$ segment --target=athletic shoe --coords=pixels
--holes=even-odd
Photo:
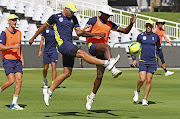
[[[118,56],[114,58],[110,58],[109,61],[109,63],[107,67],[106,67],[110,72],[114,66],[118,61],[120,59],[120,55],[116,55]]]
[[[117,69],[118,68],[113,67],[112,71],[111,69],[112,73],[112,77],[115,78],[119,77],[118,76],[122,74],[122,71]]]
[[[94,100],[95,99],[91,99],[89,94],[87,97],[86,109],[89,110],[91,110],[92,104]]]
[[[174,72],[168,71],[165,73],[165,76],[170,76],[170,75],[174,74]]]
[[[134,94],[133,101],[136,102],[138,101],[139,95],[140,92],[134,91]]]
[[[144,106],[148,106],[148,101],[145,99],[142,100],[142,105]]]
[[[47,88],[43,88],[44,100],[44,101],[47,107],[48,105],[49,107],[49,102],[50,96],[47,91],[49,89]]]
[[[23,110],[24,108],[19,106],[18,104],[12,104],[11,102],[10,109],[19,110]]]

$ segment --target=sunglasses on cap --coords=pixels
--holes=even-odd
[[[69,8],[68,8],[72,14],[76,13],[74,12]]]
[[[153,26],[154,25],[148,23],[144,26],[147,28],[148,27],[152,28]]]

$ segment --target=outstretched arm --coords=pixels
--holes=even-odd
[[[131,21],[128,27],[124,28],[119,27],[117,30],[118,32],[122,32],[123,33],[128,34],[132,28],[133,25],[136,20],[136,17],[135,16],[131,16],[133,17],[129,20]]]
[[[45,22],[37,31],[33,37],[29,40],[29,44],[31,45],[36,37],[45,30],[48,26],[47,22],[46,24]]]

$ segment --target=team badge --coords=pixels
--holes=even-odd
[[[143,36],[143,40],[146,40],[147,39],[146,36]]]
[[[49,33],[49,30],[46,30],[46,33]]]
[[[152,40],[154,40],[154,37],[152,37]]]
[[[59,19],[60,22],[63,22],[63,18],[61,16]]]

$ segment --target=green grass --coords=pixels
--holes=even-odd
[[[169,12],[140,12],[137,14],[141,14],[150,16],[159,18],[167,20],[176,22],[180,23],[180,19],[178,18],[180,18],[180,14],[179,13]]]
[[[144,85],[142,88],[139,101],[134,105],[132,100],[133,92],[136,88],[137,81],[139,77],[138,71],[123,71],[123,74],[118,79],[113,79],[110,72],[106,71],[104,77],[102,84],[96,96],[95,100],[93,104],[92,111],[86,111],[85,105],[86,103],[86,96],[91,92],[93,85],[94,80],[96,76],[96,71],[76,70],[74,70],[71,77],[64,81],[60,87],[55,90],[51,99],[50,100],[50,106],[46,107],[43,101],[42,88],[42,71],[24,71],[22,88],[21,93],[19,97],[18,103],[26,108],[22,111],[11,110],[5,105],[9,105],[11,103],[15,85],[13,85],[0,94],[0,119],[53,119],[113,119],[130,119],[134,118],[143,119],[179,119],[180,115],[180,105],[179,101],[180,97],[179,93],[180,91],[180,81],[179,79],[180,75],[180,71],[175,71],[175,74],[173,76],[165,77],[162,70],[156,72],[153,78],[152,83],[152,88],[148,100],[150,102],[149,106],[142,106],[141,103],[144,93]],[[6,76],[4,75],[4,71],[0,71],[0,85],[7,80]],[[51,72],[50,70],[48,76],[50,83]],[[58,71],[58,74],[62,72],[63,71]]]

